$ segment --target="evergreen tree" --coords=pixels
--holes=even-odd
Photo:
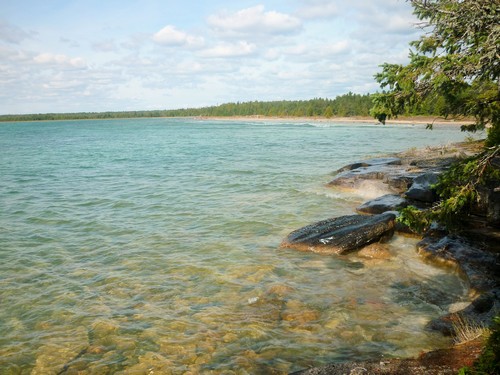
[[[374,106],[370,113],[382,122],[387,118],[395,117],[409,110],[417,111],[426,103],[436,100],[442,100],[438,109],[440,116],[471,117],[475,118],[475,124],[465,129],[473,131],[489,127],[487,145],[500,145],[500,0],[410,0],[415,14],[421,22],[420,25],[426,32],[420,39],[411,43],[410,62],[406,65],[386,63],[382,65],[382,71],[374,77],[385,91],[374,95]]]

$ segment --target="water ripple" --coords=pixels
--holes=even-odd
[[[55,373],[63,370],[82,373],[201,372],[286,373],[315,364],[347,359],[373,359],[383,355],[410,356],[424,349],[446,344],[448,340],[423,330],[427,321],[446,311],[451,303],[467,298],[464,282],[446,271],[421,264],[413,249],[413,240],[397,238],[390,244],[391,260],[377,261],[352,255],[340,258],[277,249],[286,233],[314,221],[351,212],[360,199],[324,189],[330,172],[356,158],[433,142],[462,138],[448,129],[434,129],[432,141],[423,129],[386,126],[382,137],[380,127],[335,125],[317,127],[294,124],[226,123],[157,119],[153,120],[92,121],[1,124],[0,129],[0,176],[0,305],[0,368],[6,373]]]

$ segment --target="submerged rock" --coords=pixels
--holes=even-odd
[[[358,256],[371,259],[389,259],[391,258],[391,254],[387,245],[388,244],[373,243],[361,249],[357,254]]]
[[[382,196],[364,203],[360,206],[356,208],[356,212],[363,214],[380,214],[389,211],[396,211],[409,205],[405,198],[395,194],[387,194]]]
[[[393,235],[394,223],[396,215],[392,213],[385,213],[378,215],[371,216],[355,215],[351,215],[328,219],[306,226],[290,233],[281,245],[283,247],[326,254],[344,254],[361,248],[367,245],[380,240],[384,237],[389,237]]]
[[[267,294],[271,295],[275,295],[281,297],[287,296],[287,295],[291,294],[294,290],[294,288],[290,286],[282,284],[277,284],[273,285],[267,290]]]

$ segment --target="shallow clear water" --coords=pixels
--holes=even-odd
[[[415,240],[396,237],[391,243],[391,260],[368,260],[354,254],[345,257],[325,256],[278,249],[279,243],[291,231],[318,220],[350,213],[363,199],[325,188],[333,170],[359,159],[409,148],[461,140],[465,137],[454,127],[438,127],[430,133],[421,126],[384,126],[324,123],[318,124],[197,121],[180,119],[142,119],[136,120],[86,121],[0,124],[0,368],[2,373],[182,373],[186,372],[241,373],[284,373],[333,361],[413,355],[430,348],[447,345],[447,339],[424,330],[426,322],[448,311],[450,304],[466,299],[465,283],[448,271],[423,264],[414,253]]]

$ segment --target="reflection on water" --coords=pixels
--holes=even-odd
[[[330,171],[329,166],[313,164],[314,160],[341,158],[345,150],[332,151],[327,139],[342,137],[346,129],[272,125],[212,125],[208,132],[206,125],[159,121],[94,122],[26,124],[0,129],[0,145],[5,152],[0,167],[3,182],[0,186],[0,300],[0,366],[2,374],[191,373],[284,373],[333,361],[414,355],[424,350],[448,344],[447,339],[424,329],[427,321],[446,312],[451,304],[467,299],[463,281],[444,270],[421,263],[414,250],[415,240],[396,236],[389,244],[389,259],[372,259],[355,253],[344,257],[318,255],[278,249],[279,242],[289,231],[319,219],[351,212],[356,199],[320,187]],[[290,163],[300,146],[304,150],[299,161]],[[361,128],[362,134],[376,130]],[[400,138],[405,134],[393,129]]]

